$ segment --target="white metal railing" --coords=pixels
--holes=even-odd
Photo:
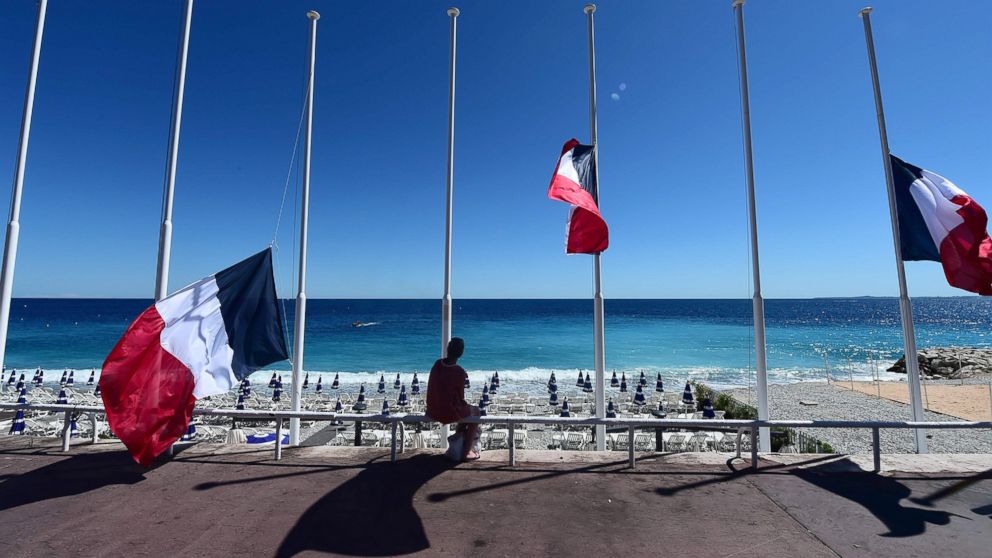
[[[636,428],[675,429],[693,428],[702,429],[727,428],[736,430],[738,438],[737,449],[740,457],[740,438],[746,430],[751,439],[751,465],[756,468],[758,461],[757,433],[759,428],[769,427],[800,428],[827,428],[870,429],[872,433],[872,447],[874,471],[880,470],[880,430],[885,429],[992,429],[992,421],[862,421],[840,420],[765,420],[621,418],[567,417],[517,415],[489,415],[482,417],[469,417],[460,422],[465,423],[508,425],[508,461],[511,466],[515,465],[514,425],[535,424],[569,426],[588,426],[627,427],[629,432],[628,459],[630,468],[635,467],[634,432]],[[242,410],[213,408],[200,408],[193,411],[193,416],[219,416],[237,419],[270,420],[276,423],[275,459],[281,459],[283,421],[292,418],[317,421],[362,422],[386,423],[391,425],[391,460],[395,461],[397,452],[404,452],[405,425],[436,422],[425,415],[395,413],[390,415],[309,411]],[[44,411],[65,414],[62,436],[62,451],[69,451],[70,423],[72,414],[89,414],[93,427],[92,440],[97,441],[97,414],[105,414],[104,407],[71,405],[0,403],[0,410]],[[397,448],[397,434],[401,442]]]

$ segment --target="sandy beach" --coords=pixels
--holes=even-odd
[[[967,420],[978,421],[992,420],[992,393],[988,384],[963,384],[931,383],[924,383],[924,406],[927,410]],[[831,386],[838,389],[851,390],[874,397],[878,397],[909,405],[909,392],[906,382],[856,382],[833,382]]]

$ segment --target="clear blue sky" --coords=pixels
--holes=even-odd
[[[176,194],[172,287],[177,288],[264,247],[271,240],[301,107],[310,7],[323,13],[319,24],[308,291],[311,297],[437,297],[441,294],[449,2],[198,1],[194,10]],[[611,227],[611,247],[602,260],[607,297],[749,297],[745,206],[734,23],[730,0],[665,2],[604,0],[596,13],[602,209]],[[50,0],[25,185],[15,296],[152,296],[176,52],[183,0],[146,2]],[[750,0],[746,14],[763,283],[767,297],[894,295],[897,291],[875,116],[859,10],[865,0],[810,3]],[[584,1],[462,1],[459,29],[453,292],[458,297],[587,297],[591,290],[591,258],[562,254],[567,206],[546,199],[546,189],[562,142],[573,136],[589,141]],[[944,174],[992,210],[990,20],[980,2],[878,1],[873,21],[892,150],[909,161]],[[36,10],[34,0],[6,0],[0,14],[0,168],[6,178],[0,197],[8,201]],[[910,263],[911,295],[965,295],[947,286],[938,263]],[[279,289],[289,295],[294,223],[291,192],[280,236]]]

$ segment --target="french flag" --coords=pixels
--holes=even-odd
[[[111,430],[126,446],[135,460],[146,467],[186,432],[196,399],[227,392],[255,370],[288,357],[275,289],[270,248],[226,269],[192,284],[149,307],[132,323],[104,362],[99,385]]]
[[[569,218],[566,240],[566,254],[595,254],[607,250],[609,243],[608,228],[598,208],[598,186],[596,182],[596,170],[593,146],[583,145],[574,138],[565,143],[549,188],[548,195],[550,199],[566,202],[573,206]]]
[[[988,218],[984,209],[963,191],[946,178],[908,163],[890,154],[896,197],[902,256],[904,260],[941,261],[948,283],[952,286],[982,295],[992,295],[992,242],[987,231]]]

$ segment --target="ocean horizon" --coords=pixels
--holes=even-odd
[[[718,386],[744,386],[754,382],[753,332],[750,299],[614,299],[605,301],[606,361],[608,372],[659,374],[667,381],[702,380]],[[769,382],[826,381],[828,368],[834,377],[898,379],[900,375],[883,371],[903,353],[897,298],[884,297],[850,297],[844,298],[766,299],[766,317]],[[458,299],[454,301],[453,332],[466,340],[467,349],[461,364],[478,380],[498,371],[506,380],[543,381],[554,369],[562,379],[593,368],[592,302],[588,299]],[[380,374],[426,372],[440,353],[440,301],[436,299],[310,299],[308,305],[304,369],[313,376],[340,374],[342,383],[375,381]],[[18,298],[12,306],[6,368],[85,371],[97,369],[133,319],[153,301],[149,299],[109,298]],[[919,348],[951,346],[992,347],[992,301],[977,297],[925,297],[913,299]],[[293,300],[282,300],[287,344],[292,344]],[[289,363],[283,361],[253,375],[253,381],[266,382],[271,371],[289,371]],[[354,321],[369,325],[353,328]]]

